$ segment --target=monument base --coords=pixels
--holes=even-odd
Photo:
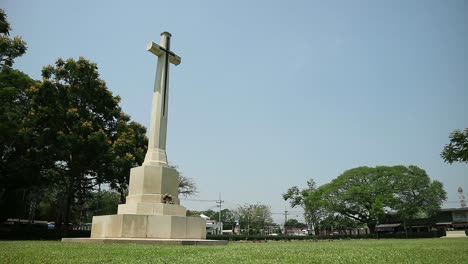
[[[124,214],[117,215],[111,215],[97,216],[93,217],[91,238],[109,239],[122,238],[136,239],[140,238],[163,239],[206,239],[206,225],[205,220],[199,217],[192,217],[168,215],[146,215]]]
[[[465,232],[465,230],[456,230],[454,231],[446,231],[446,236],[440,237],[443,238],[466,238],[468,237]]]
[[[226,245],[229,241],[219,240],[192,239],[163,239],[141,238],[63,238],[61,242],[72,243],[89,243],[102,244],[106,243],[123,244],[139,244],[162,245],[200,245],[207,246],[222,245]]]

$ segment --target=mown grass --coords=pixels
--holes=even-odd
[[[420,239],[402,240],[398,239],[376,240],[358,240],[324,241],[314,242],[310,241],[254,243],[250,242],[231,242],[226,246],[160,246],[125,244],[86,244],[64,243],[52,241],[0,241],[0,263],[205,263],[302,263],[452,263],[468,263],[468,239],[464,238],[437,238],[433,239]]]

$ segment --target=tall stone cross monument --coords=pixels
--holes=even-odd
[[[169,64],[171,63],[177,65],[181,63],[181,58],[170,51],[170,42],[171,34],[167,32],[163,32],[161,35],[161,45],[150,42],[147,47],[147,50],[158,56],[158,60],[153,95],[153,100],[150,125],[150,135],[148,149],[145,159],[144,164],[153,165],[167,165],[166,144],[167,127],[169,84],[168,80],[169,74]]]
[[[147,45],[147,50],[158,56],[158,60],[152,101],[149,142],[148,149],[143,165],[132,169],[130,173],[129,191],[125,204],[119,205],[117,215],[94,216],[92,226],[91,239],[129,239],[148,239],[152,240],[165,239],[177,239],[181,241],[185,239],[206,239],[206,223],[201,217],[186,217],[186,209],[180,205],[178,194],[179,175],[176,170],[168,166],[166,151],[166,143],[168,112],[169,82],[169,64],[178,65],[182,59],[170,50],[170,42],[171,34],[163,31],[159,45],[152,42]]]

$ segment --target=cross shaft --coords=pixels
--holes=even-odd
[[[147,46],[147,50],[156,55],[158,59],[154,88],[150,125],[150,131],[148,147],[148,151],[146,155],[144,164],[160,164],[167,165],[166,146],[167,121],[169,86],[169,64],[179,65],[181,61],[180,57],[170,50],[170,40],[171,34],[167,32],[163,32],[161,35],[161,40],[159,45],[151,41]]]

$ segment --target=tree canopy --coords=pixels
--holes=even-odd
[[[415,166],[401,166],[358,167],[348,170],[330,182],[312,191],[308,188],[299,193],[297,187],[290,188],[283,198],[290,201],[293,206],[299,204],[303,205],[306,211],[320,212],[314,224],[314,228],[326,228],[331,221],[336,225],[355,226],[359,223],[366,224],[372,232],[378,223],[387,213],[395,213],[405,220],[411,219],[419,215],[432,215],[440,209],[442,203],[446,198],[446,193],[443,189],[443,185],[438,181],[432,181],[424,170]],[[336,218],[342,216],[353,221]]]
[[[265,227],[272,224],[273,220],[271,216],[271,211],[269,206],[262,204],[246,204],[237,208],[234,213],[235,217],[239,222],[242,229],[244,233],[250,234],[260,234],[265,232]]]
[[[43,79],[41,84],[33,86],[29,90],[31,97],[31,106],[26,117],[29,124],[28,128],[34,136],[34,141],[40,144],[36,147],[41,154],[53,160],[53,167],[50,169],[54,171],[52,182],[61,187],[58,193],[59,206],[61,213],[57,223],[63,222],[67,225],[70,215],[70,209],[77,199],[82,199],[98,184],[115,177],[116,169],[111,169],[119,166],[119,154],[126,156],[126,152],[119,153],[119,141],[125,140],[122,130],[143,134],[140,138],[144,137],[144,130],[140,128],[135,129],[127,124],[129,118],[123,114],[118,104],[121,98],[113,95],[107,88],[105,83],[99,77],[96,64],[90,62],[83,58],[76,60],[70,59],[66,60],[58,59],[54,66],[50,65],[43,68],[42,73]],[[127,148],[134,148],[135,142],[126,142]]]
[[[0,221],[1,221],[12,215],[23,215],[28,206],[27,200],[31,198],[32,190],[41,185],[41,176],[39,172],[42,168],[42,157],[37,156],[31,143],[31,136],[27,131],[24,118],[30,106],[29,97],[27,90],[37,82],[25,74],[10,67],[14,64],[14,59],[24,54],[26,50],[26,43],[19,37],[9,38],[9,31],[11,30],[5,11],[0,8],[0,132]]]
[[[312,179],[307,181],[307,188],[300,190],[296,185],[288,189],[287,192],[282,195],[284,200],[289,201],[292,208],[299,206],[303,208],[304,212],[304,216],[306,223],[312,227],[315,231],[315,235],[319,235],[319,227],[321,221],[327,213],[322,205],[322,197],[318,188],[314,180]]]
[[[284,226],[287,228],[307,228],[307,225],[304,223],[299,222],[297,219],[292,218],[287,220]]]
[[[41,175],[37,172],[41,170],[44,160],[42,156],[38,156],[24,120],[30,104],[27,89],[35,83],[28,75],[16,70],[9,69],[0,71],[0,176],[0,221],[12,215],[17,215],[25,211],[27,205],[24,201],[29,199],[32,187],[36,187],[41,185]]]
[[[443,158],[445,162],[452,164],[453,162],[468,163],[468,127],[463,130],[456,130],[451,133],[449,137],[450,143],[446,145],[441,153],[441,157]]]

